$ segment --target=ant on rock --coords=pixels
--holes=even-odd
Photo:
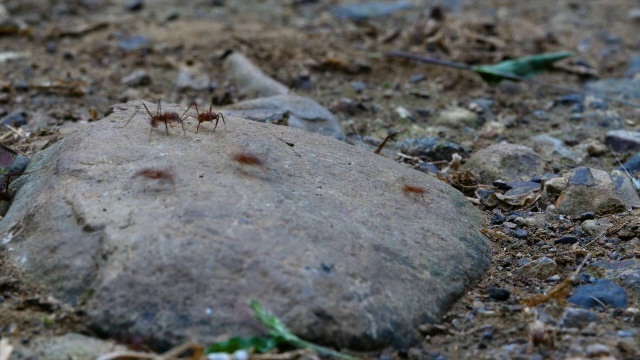
[[[132,179],[141,177],[147,179],[152,180],[156,180],[160,183],[166,183],[171,184],[175,191],[175,174],[172,169],[168,169],[164,170],[151,168],[145,168],[140,170],[133,174]]]
[[[196,118],[198,122],[198,127],[197,125],[196,133],[198,133],[200,124],[207,121],[213,122],[215,120],[216,122],[213,130],[214,132],[217,127],[219,120],[222,119],[225,128],[225,132],[227,130],[226,123],[225,119],[222,113],[218,113],[212,112],[213,102],[213,98],[209,109],[207,112],[199,113],[197,105],[195,101],[188,107],[185,113],[192,107],[190,106],[195,106],[197,114]],[[194,115],[188,115],[193,116]]]
[[[176,122],[180,123],[182,127],[184,135],[186,136],[186,131],[184,127],[184,119],[175,112],[168,112],[162,113],[160,100],[158,100],[157,107],[156,115],[152,114],[144,102],[141,102],[144,107],[149,115],[151,119],[150,118],[151,129],[149,137],[150,140],[153,128],[157,128],[161,123],[165,123],[165,129],[168,136],[169,134],[168,127],[169,123]],[[127,121],[123,128],[127,126],[131,120],[137,113],[140,108],[140,105]]]

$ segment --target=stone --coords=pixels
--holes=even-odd
[[[619,199],[610,176],[605,171],[586,167],[580,167],[566,174],[568,181],[567,185],[558,198],[555,205],[560,214],[575,216],[576,218],[585,212],[592,211],[598,214],[606,214],[624,212],[626,208],[623,202]]]
[[[597,96],[618,97],[622,96],[623,98],[630,99],[640,99],[640,81],[633,79],[605,79],[603,80],[590,81],[585,86],[586,91]]]
[[[186,136],[176,129],[151,129],[147,115],[138,111],[126,128],[121,127],[141,104],[137,101],[110,107],[105,118],[92,123],[35,155],[30,168],[50,167],[13,184],[18,189],[10,210],[0,222],[0,233],[14,235],[4,245],[8,259],[19,269],[23,280],[84,312],[95,332],[116,340],[138,336],[155,350],[166,349],[189,338],[204,344],[223,334],[257,335],[264,332],[247,305],[253,298],[281,319],[292,332],[306,339],[339,348],[370,349],[392,346],[408,348],[420,340],[417,325],[440,320],[456,298],[480,277],[490,264],[489,242],[481,232],[485,217],[458,191],[443,182],[384,157],[328,137],[287,127],[229,117],[227,130],[194,132],[196,124],[190,117],[186,122]],[[164,180],[135,176],[145,169],[166,171]],[[418,196],[403,192],[403,183],[429,189]],[[163,111],[184,112],[184,107],[163,103]],[[239,155],[256,158],[258,162],[238,162]]]
[[[244,95],[249,98],[268,97],[287,94],[289,93],[289,88],[283,84],[277,81],[266,74],[257,66],[242,54],[237,52],[233,52],[224,58],[224,66],[226,71],[240,92]]]
[[[578,242],[579,242],[579,238],[575,236],[569,235],[564,235],[559,238],[555,240],[554,239],[554,244],[562,244],[567,245],[574,244]]]
[[[452,108],[446,109],[440,112],[439,116],[435,119],[434,124],[437,125],[447,126],[456,129],[460,129],[465,127],[469,127],[473,128],[478,125],[478,114],[472,111],[462,108],[456,107]]]
[[[591,344],[587,345],[585,353],[586,353],[587,357],[593,358],[598,357],[608,356],[611,352],[609,347],[608,346],[604,344],[600,344],[596,343],[597,344]]]
[[[623,165],[616,168],[618,170],[625,170],[632,174],[637,173],[635,172],[640,172],[640,153],[636,153],[636,154],[629,158]]]
[[[118,46],[120,50],[127,52],[140,51],[138,50],[147,51],[150,47],[150,42],[148,38],[144,36],[140,35],[136,35],[122,40],[119,42]]]
[[[636,152],[640,151],[640,132],[635,131],[621,130],[613,130],[607,132],[605,140],[606,145],[610,146],[615,152]]]
[[[568,182],[568,180],[562,177],[556,177],[558,178],[553,178],[546,181],[545,184],[545,189],[547,193],[559,195],[565,188]]]
[[[576,328],[580,329],[586,326],[590,323],[599,323],[600,319],[597,313],[587,309],[577,308],[570,307],[565,310],[559,322],[559,326],[565,328]]]
[[[144,0],[126,0],[124,4],[124,9],[128,11],[137,11],[141,10],[144,6],[145,4]]]
[[[627,308],[627,296],[625,290],[608,279],[600,279],[591,284],[582,285],[575,288],[571,297],[568,298],[567,301],[580,307],[588,309],[605,306],[610,306],[616,308]]]
[[[457,153],[462,156],[468,155],[468,151],[460,145],[434,137],[417,137],[413,138],[405,139],[395,145],[395,148],[399,150],[406,155],[418,157],[426,161],[451,161],[453,154]]]
[[[485,290],[485,294],[489,295],[490,298],[497,301],[506,301],[508,300],[510,296],[510,292],[507,290],[503,288],[490,287]]]
[[[410,1],[397,1],[395,2],[376,2],[354,3],[331,7],[331,12],[335,17],[361,21],[389,15],[400,10],[410,9],[414,6]]]
[[[20,127],[27,124],[27,112],[22,109],[17,109],[0,119],[0,125],[4,126],[8,125],[14,127]]]
[[[310,98],[295,95],[285,94],[242,101],[225,107],[224,116],[239,117],[256,121],[265,122],[271,118],[281,115],[286,115],[288,118],[287,122],[289,126],[306,130],[311,132],[315,132],[342,140],[345,138],[338,120],[331,112]]]
[[[17,346],[12,355],[11,359],[37,359],[58,360],[81,359],[95,359],[102,355],[117,351],[123,351],[127,350],[127,346],[118,345],[111,341],[100,340],[83,335],[74,333],[69,333],[61,336],[51,337],[39,337],[29,342],[28,346]]]
[[[149,86],[152,82],[151,76],[144,70],[138,70],[126,76],[121,79],[121,83],[128,86]]]
[[[552,160],[566,162],[573,164],[580,164],[586,155],[585,153],[572,150],[566,147],[563,140],[544,134],[533,137],[533,150],[542,156],[546,160]]]
[[[585,234],[592,237],[596,237],[601,235],[605,231],[613,226],[613,225],[608,219],[604,218],[598,219],[592,219],[586,220],[582,222],[581,226]]]
[[[204,91],[209,89],[211,85],[211,81],[208,75],[202,71],[197,70],[192,67],[184,66],[179,69],[178,74],[176,80],[176,88],[180,90],[187,90]]]
[[[478,175],[483,184],[490,184],[495,180],[511,181],[528,179],[534,174],[540,174],[544,172],[544,162],[540,155],[535,152],[530,148],[525,146],[506,143],[500,143],[485,148],[471,155],[464,168],[472,171]]]
[[[640,208],[640,197],[639,197],[635,187],[627,173],[622,171],[617,170],[613,170],[610,175],[614,185],[614,188],[619,199],[624,203],[625,207],[629,210],[636,208]]]
[[[527,278],[534,278],[538,279],[543,280],[557,273],[558,271],[558,267],[555,261],[547,257],[541,257],[541,258],[531,261],[520,267],[513,270],[512,273],[517,276]]]
[[[636,290],[640,290],[640,269],[633,269],[627,270],[622,272],[619,277],[622,282],[622,284],[628,288],[632,288]]]

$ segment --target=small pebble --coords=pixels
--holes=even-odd
[[[634,337],[638,334],[638,330],[636,329],[629,329],[627,330],[620,330],[616,333],[620,337]]]
[[[513,232],[513,235],[518,238],[524,238],[528,237],[528,231],[523,229],[518,229]]]
[[[568,235],[564,235],[554,241],[554,244],[574,244],[578,242],[580,240],[575,236]]]
[[[579,220],[581,221],[593,219],[595,218],[595,213],[593,212],[585,212],[580,215]]]
[[[10,113],[0,120],[0,124],[4,126],[7,125],[14,127],[21,127],[27,123],[27,119],[26,117],[27,113],[22,109],[18,109]]]
[[[556,274],[556,275],[551,276],[546,279],[547,282],[557,282],[561,280],[561,278],[560,276]]]
[[[496,213],[492,215],[491,220],[491,224],[496,225],[496,224],[500,224],[504,222],[506,218],[503,214],[499,213]]]
[[[366,88],[366,84],[364,82],[358,81],[352,81],[350,84],[351,88],[356,92],[359,93],[363,92]]]
[[[588,309],[576,308],[571,307],[566,309],[561,318],[559,322],[559,326],[563,328],[576,328],[580,329],[586,326],[590,323],[599,323],[600,321],[598,314]]]
[[[485,294],[489,295],[490,298],[497,301],[506,301],[508,300],[510,296],[510,292],[504,288],[490,287],[485,290]]]
[[[138,70],[121,79],[121,83],[128,86],[149,86],[152,82],[151,76],[147,72],[143,70]]]
[[[412,83],[418,83],[423,81],[427,78],[422,74],[413,74],[412,76],[411,74],[409,81]]]
[[[119,49],[127,52],[145,49],[149,46],[149,40],[146,36],[138,35],[120,41],[118,45]]]
[[[587,346],[586,351],[586,355],[589,357],[597,357],[606,356],[610,354],[610,350],[608,346],[603,344],[591,344]]]
[[[137,11],[141,10],[144,6],[144,0],[126,0],[124,4],[124,9],[128,11]]]
[[[50,41],[46,43],[45,47],[45,51],[50,54],[53,54],[57,52],[57,43],[53,41]]]

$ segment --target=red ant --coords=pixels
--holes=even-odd
[[[151,128],[149,138],[150,140],[153,128],[157,128],[160,124],[160,123],[164,122],[167,135],[169,135],[168,124],[172,122],[177,122],[181,124],[183,132],[186,137],[186,131],[184,127],[184,119],[175,112],[168,112],[162,113],[161,108],[161,103],[159,99],[158,101],[156,115],[152,114],[144,102],[142,104],[151,118],[150,120]],[[127,121],[123,128],[126,127],[131,120],[137,113],[140,108],[139,106],[134,113]]]
[[[170,170],[162,170],[149,168],[145,168],[138,171],[132,176],[133,178],[137,177],[141,177],[152,180],[160,180],[169,183],[175,188],[175,175],[173,171],[169,169]]]
[[[410,193],[423,195],[426,191],[425,189],[417,186],[409,185],[405,184],[403,188],[403,192],[407,193],[405,194],[410,194]]]
[[[238,153],[233,156],[233,159],[241,164],[255,166],[261,166],[263,163],[263,161],[255,155],[251,154],[244,152],[246,153]]]
[[[175,176],[172,170],[161,170],[146,168],[136,172],[132,177],[143,177],[154,180],[165,180],[173,184],[175,183]]]
[[[197,128],[196,133],[198,133],[200,124],[207,121],[213,122],[215,120],[216,122],[213,130],[214,132],[217,127],[219,121],[221,118],[225,127],[225,131],[227,130],[226,126],[226,122],[224,117],[222,113],[218,113],[212,112],[213,100],[212,101],[209,109],[207,112],[199,113],[197,105],[195,101],[188,107],[185,113],[192,107],[190,106],[195,106],[197,114],[197,118],[198,124]],[[191,114],[190,116],[194,117]]]

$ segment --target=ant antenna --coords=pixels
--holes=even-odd
[[[617,156],[615,152],[612,147],[610,147],[613,155],[624,171],[628,176],[632,182],[636,190],[640,190],[640,180],[633,178],[626,168],[621,162]]]
[[[354,131],[358,137],[359,141],[362,142],[363,142],[362,138],[353,124],[350,125],[351,127]]]

